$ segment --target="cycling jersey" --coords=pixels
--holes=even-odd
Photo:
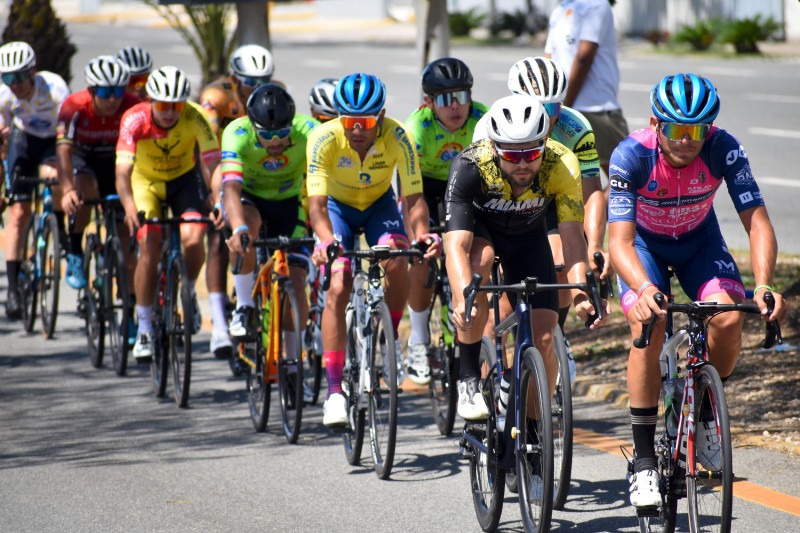
[[[434,116],[433,109],[427,106],[421,107],[409,116],[404,125],[415,141],[416,150],[420,163],[422,176],[427,179],[433,179],[447,181],[451,162],[462,150],[472,143],[473,133],[478,122],[488,110],[487,106],[477,102],[473,102],[466,123],[461,128],[454,132],[447,131]]]
[[[125,111],[140,102],[139,98],[127,92],[123,97],[119,109],[112,117],[102,117],[97,114],[92,103],[92,96],[89,90],[81,90],[71,95],[63,102],[58,116],[57,139],[57,144],[67,144],[73,146],[77,155],[87,159],[113,159],[115,156],[121,120]]]
[[[204,88],[200,96],[200,104],[207,115],[212,128],[218,136],[234,119],[246,116],[246,102],[242,102],[239,96],[236,85],[230,76],[222,76]]]
[[[423,193],[419,165],[412,139],[399,122],[390,118],[384,118],[377,137],[362,163],[358,153],[350,145],[345,135],[340,120],[332,120],[314,129],[309,137],[307,147],[308,173],[307,187],[309,196],[330,196],[359,210],[365,210],[390,188],[396,166],[404,195]]]
[[[609,222],[627,221],[636,222],[637,230],[647,235],[679,239],[709,224],[718,225],[713,208],[713,198],[724,179],[737,212],[764,205],[761,193],[755,181],[744,149],[735,138],[723,129],[712,127],[700,153],[687,167],[679,169],[672,168],[665,159],[658,145],[657,133],[649,128],[635,131],[618,146],[611,157],[610,174]]]
[[[175,125],[167,130],[156,125],[152,118],[151,105],[148,101],[135,105],[123,114],[117,149],[117,164],[125,163],[134,165],[132,177],[140,181],[169,181],[185,174],[195,167],[194,150],[197,143],[202,160],[207,163],[218,160],[220,155],[218,142],[204,113],[198,104],[187,101],[184,109]]]
[[[513,197],[510,183],[503,176],[493,154],[492,142],[487,138],[466,148],[452,163],[445,201],[446,207],[446,231],[463,230],[474,231],[476,219],[481,221],[490,231],[510,235],[521,235],[536,227],[536,222],[543,222],[547,205],[551,200],[555,200],[559,222],[575,221],[582,222],[584,212],[581,187],[582,183],[577,156],[557,141],[548,140],[540,170],[532,184],[521,196]]]
[[[272,156],[258,142],[256,133],[252,127],[249,117],[242,117],[232,122],[224,131],[222,137],[222,182],[235,181],[242,183],[243,191],[266,200],[276,201],[299,196],[306,171],[306,147],[309,134],[320,123],[307,115],[295,114],[290,135],[290,145],[279,157]]]
[[[33,76],[34,92],[28,100],[19,100],[7,85],[0,85],[0,129],[13,126],[29,135],[41,138],[55,137],[58,119],[59,107],[69,94],[69,90],[63,79],[56,74],[46,71],[40,71]]]

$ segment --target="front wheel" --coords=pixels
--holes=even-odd
[[[104,354],[104,328],[102,302],[102,269],[98,262],[102,261],[96,234],[89,234],[86,239],[83,260],[84,274],[88,285],[79,293],[79,309],[85,320],[88,353],[93,367],[101,368]]]
[[[346,458],[349,464],[354,466],[359,465],[362,451],[365,425],[365,412],[359,400],[360,352],[361,348],[357,340],[354,312],[351,308],[346,311],[346,340],[345,363],[343,370],[342,385],[343,394],[347,400],[347,411],[348,419],[345,431],[343,435],[343,441]]]
[[[385,302],[379,302],[370,318],[371,331],[370,354],[369,410],[370,439],[375,471],[380,479],[388,479],[392,470],[396,443],[398,406],[397,387],[397,356],[391,316]]]
[[[121,242],[116,236],[108,241],[106,246],[105,261],[106,270],[103,289],[103,309],[105,329],[108,335],[108,342],[116,374],[122,376],[126,374],[129,348],[128,341],[132,307],[127,277],[126,264]]]
[[[281,333],[278,367],[278,384],[280,399],[282,422],[287,441],[291,444],[296,443],[300,433],[304,400],[304,374],[302,338],[302,319],[299,314],[297,298],[291,280],[286,280],[279,289],[279,300],[280,318],[278,322]]]
[[[262,319],[263,307],[270,302],[264,303],[261,290],[255,295],[255,311],[257,330],[254,341],[240,344],[240,348],[243,352],[244,358],[248,365],[246,384],[251,419],[257,432],[264,432],[267,425],[270,403],[271,384],[267,378],[266,361],[266,355],[262,340],[267,332],[263,332]]]
[[[569,492],[571,477],[573,441],[572,399],[568,357],[565,340],[561,329],[558,325],[555,330],[554,338],[555,352],[558,363],[558,371],[555,388],[551,403],[553,431],[554,489],[555,493],[553,509],[562,509],[566,501]]]
[[[194,315],[192,297],[188,288],[188,277],[185,263],[182,257],[174,257],[168,277],[169,281],[169,312],[168,331],[169,353],[173,374],[174,398],[179,407],[185,408],[188,404],[190,386],[192,350],[191,339],[193,319]]]
[[[21,262],[18,277],[18,292],[21,306],[23,326],[27,333],[32,333],[36,317],[38,304],[37,297],[38,293],[35,280],[36,276],[36,262],[38,258],[36,228],[38,224],[39,216],[35,214],[31,216],[24,234],[21,239],[19,255]]]
[[[687,489],[690,529],[693,533],[700,532],[713,532],[728,533],[731,528],[732,500],[732,486],[733,480],[731,442],[727,403],[719,375],[713,366],[705,365],[695,375],[695,402],[694,457],[689,459],[694,462],[695,474],[687,476]]]
[[[42,235],[43,245],[39,251],[41,255],[40,290],[41,314],[42,330],[44,337],[48,339],[52,338],[55,328],[58,310],[59,291],[61,275],[61,258],[59,230],[55,215],[50,214],[45,217]]]
[[[159,268],[152,317],[153,330],[152,334],[153,356],[151,360],[151,374],[154,392],[157,398],[163,398],[166,393],[169,366],[167,324],[167,311],[164,307],[167,292],[166,275],[164,268]]]

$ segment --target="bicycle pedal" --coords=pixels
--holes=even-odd
[[[342,423],[344,424],[338,424],[334,425],[326,426],[332,433],[341,434],[347,433],[349,429],[349,425],[346,423]]]
[[[151,356],[147,356],[149,357],[144,357],[134,358],[134,359],[138,365],[148,365],[152,363],[153,361],[153,357]]]
[[[658,506],[648,506],[644,507],[636,507],[637,517],[653,517],[658,518],[660,515]]]

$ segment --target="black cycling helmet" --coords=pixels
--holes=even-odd
[[[473,78],[469,69],[465,63],[455,58],[447,57],[435,60],[428,65],[423,72],[422,77],[422,84],[423,92],[428,95],[434,95],[448,90],[471,89],[473,84]]]
[[[252,124],[258,129],[271,130],[276,130],[291,126],[295,113],[295,104],[291,96],[281,85],[269,83],[260,86],[254,91],[248,100],[246,108],[247,114]]]

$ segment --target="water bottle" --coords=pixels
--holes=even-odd
[[[263,349],[267,352],[269,351],[270,341],[270,316],[271,310],[270,301],[264,303],[264,306],[261,311],[261,331],[262,343]]]

